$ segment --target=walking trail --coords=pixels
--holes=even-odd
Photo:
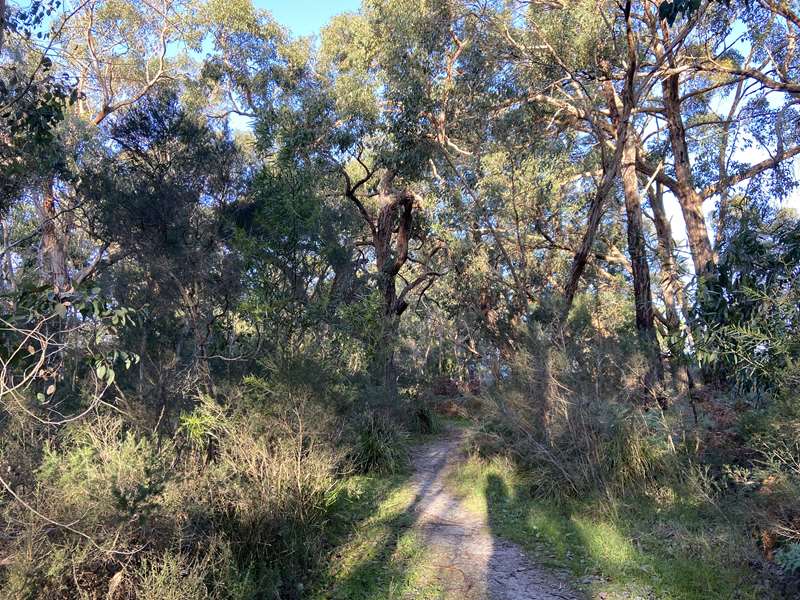
[[[460,500],[448,492],[445,482],[447,471],[457,463],[460,457],[459,448],[462,436],[460,432],[452,432],[444,437],[419,447],[413,457],[415,473],[412,481],[416,494],[415,507],[416,519],[413,527],[425,545],[435,577],[448,598],[463,600],[579,600],[583,597],[555,574],[533,563],[518,546],[495,536],[491,531],[487,517],[465,507]]]

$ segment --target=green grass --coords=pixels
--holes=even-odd
[[[388,477],[353,477],[347,483],[352,520],[347,527],[341,529],[342,539],[321,576],[320,581],[309,597],[318,600],[388,600],[401,598],[411,600],[437,600],[443,598],[443,592],[432,578],[426,559],[424,546],[412,530],[415,495],[407,474]]]
[[[537,560],[547,566],[569,569],[591,597],[608,599],[644,597],[675,600],[760,599],[769,597],[766,591],[759,588],[746,562],[754,542],[743,536],[744,525],[729,522],[718,508],[668,489],[660,490],[656,499],[643,496],[612,501],[590,497],[558,504],[533,498],[526,478],[505,459],[488,461],[472,458],[452,473],[451,485],[476,510],[485,512],[494,533],[519,544]]]

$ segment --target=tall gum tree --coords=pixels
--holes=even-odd
[[[797,22],[789,5],[766,1],[731,8],[713,3],[702,7],[689,18],[679,20],[672,26],[656,17],[656,8],[652,8],[647,22],[650,36],[658,41],[649,50],[653,60],[662,62],[660,96],[652,95],[640,109],[658,119],[656,142],[667,140],[669,153],[642,148],[638,168],[647,177],[654,178],[679,201],[695,274],[702,278],[716,272],[717,248],[724,240],[730,203],[741,191],[740,183],[753,196],[770,196],[771,179],[790,189],[795,183],[785,164],[800,153],[796,133],[780,126],[796,115],[791,99],[798,73],[791,40],[797,37]],[[703,204],[712,199],[716,202],[715,234],[709,231]],[[764,160],[751,160],[760,153]]]
[[[77,82],[77,101],[72,112],[77,114],[78,120],[98,128],[111,114],[132,106],[156,89],[180,75],[178,49],[188,43],[189,21],[189,3],[176,0],[137,0],[123,3],[106,0],[75,0],[52,6],[52,25],[45,47],[55,64]],[[81,202],[75,195],[72,184],[56,169],[44,175],[34,194],[41,223],[41,261],[45,278],[57,293],[65,293],[92,276],[97,269],[111,262],[106,245],[92,248],[85,263],[72,265],[71,239],[75,226],[74,212]],[[85,139],[70,140],[70,134],[60,136],[69,147],[63,149],[65,156],[78,157]]]
[[[428,190],[429,116],[435,107],[433,87],[441,62],[443,40],[447,40],[448,2],[427,3],[421,12],[415,2],[366,2],[359,13],[336,17],[323,31],[320,51],[304,70],[305,77],[289,96],[275,95],[266,102],[257,131],[263,132],[262,143],[269,145],[282,141],[281,157],[299,166],[312,166],[323,174],[319,184],[351,205],[363,223],[372,262],[375,285],[380,298],[380,343],[374,368],[390,399],[397,395],[396,351],[399,321],[414,293],[422,293],[441,272],[437,264],[445,249],[425,225],[431,217],[425,197]]]

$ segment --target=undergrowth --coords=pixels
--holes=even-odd
[[[28,472],[11,472],[12,484],[26,501],[0,504],[5,530],[0,549],[6,558],[0,570],[0,597],[16,600],[105,598],[109,600],[234,600],[307,598],[309,588],[317,583],[337,545],[349,539],[353,530],[382,497],[382,492],[400,483],[407,470],[408,436],[401,424],[368,413],[350,429],[325,404],[301,395],[287,395],[265,404],[251,381],[245,389],[231,389],[223,400],[204,396],[177,418],[172,436],[126,422],[117,415],[99,415],[72,424],[50,439]],[[25,440],[24,424],[9,424],[1,451],[13,454]]]
[[[451,474],[451,484],[472,508],[486,514],[493,533],[520,544],[538,560],[552,567],[569,569],[594,598],[654,597],[673,600],[760,599],[772,597],[749,567],[749,562],[755,558],[750,540],[744,539],[746,528],[732,513],[697,495],[688,485],[672,487],[653,486],[648,494],[630,494],[622,496],[587,494],[583,496],[557,500],[537,494],[538,479],[505,458],[484,459],[474,455]]]

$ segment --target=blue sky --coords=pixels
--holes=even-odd
[[[361,4],[360,0],[253,0],[255,6],[270,11],[278,22],[287,27],[296,35],[303,36],[317,33],[328,21],[333,15],[357,10]]]

